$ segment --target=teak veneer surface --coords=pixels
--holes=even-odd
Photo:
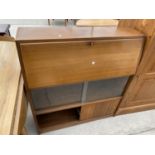
[[[116,98],[112,98],[105,100],[101,101],[97,101],[94,103],[87,104],[82,106],[81,111],[80,120],[91,119],[95,117],[105,116],[109,115],[113,115],[121,99],[121,97],[114,97]]]
[[[25,27],[27,28],[22,27],[18,29],[18,30],[16,38],[17,41],[36,41],[45,40],[43,41],[52,40],[62,40],[66,39],[70,40],[76,39],[74,40],[83,39],[89,39],[98,38],[102,39],[106,38],[129,38],[140,37],[144,36],[143,34],[133,29],[129,28],[125,28],[109,27],[52,27],[54,28],[48,27],[40,27],[42,28],[34,27]]]
[[[17,36],[17,43],[19,54],[21,57],[26,77],[27,84],[29,89],[51,86],[64,84],[71,83],[77,83],[83,81],[102,79],[131,75],[135,73],[137,64],[138,64],[140,57],[144,38],[142,34],[132,29],[118,29],[114,27],[79,28],[75,27],[59,28],[47,28],[19,28]]]
[[[139,38],[135,39],[107,41],[97,41],[90,45],[85,42],[76,43],[72,42],[67,43],[61,42],[63,43],[38,43],[34,44],[28,43],[24,44],[20,44],[22,60],[23,62],[29,89],[30,88],[36,88],[50,86],[81,82],[90,80],[103,79],[117,77],[132,75],[135,73],[136,69],[140,56],[143,42],[143,38]]]

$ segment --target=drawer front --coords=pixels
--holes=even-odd
[[[91,119],[104,116],[110,116],[114,115],[114,111],[115,112],[118,105],[120,101],[121,97],[116,97],[118,98],[112,98],[107,100],[101,101],[96,102],[82,106],[81,110],[80,119],[81,120]]]
[[[91,80],[116,77],[130,75],[134,74],[136,69],[137,64],[140,56],[143,40],[144,39],[138,38],[136,39],[118,40],[110,40],[87,42],[68,42],[64,42],[32,43],[24,43],[20,44],[22,58],[25,70],[25,72],[29,88],[36,88],[63,84],[72,83]]]

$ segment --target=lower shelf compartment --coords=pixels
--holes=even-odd
[[[60,128],[62,125],[62,127],[72,123],[78,122],[79,120],[79,116],[81,108],[73,108],[75,109],[70,109],[54,112],[47,114],[38,115],[37,118],[38,124],[41,131],[45,131],[51,129],[49,130]]]
[[[51,112],[42,114],[39,114],[35,117],[37,117],[38,127],[39,125],[39,130],[41,133],[45,132],[62,128],[78,124],[82,122],[84,122],[98,118],[110,116],[113,116],[120,101],[122,97],[115,97],[117,98],[113,98],[104,100],[99,100],[95,102],[89,102],[89,103],[72,108],[63,110],[61,109],[58,111]]]

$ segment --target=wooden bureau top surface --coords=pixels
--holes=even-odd
[[[134,38],[141,37],[145,36],[141,33],[133,29],[129,28],[117,28],[116,26],[110,27],[77,27],[74,26],[70,27],[22,27],[18,28],[17,36],[16,37],[16,41],[33,41],[50,40],[54,41],[61,40],[69,40],[88,39],[104,39],[123,38]]]

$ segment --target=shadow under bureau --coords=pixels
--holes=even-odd
[[[27,97],[30,103],[35,121],[39,132],[43,132],[56,129],[75,124],[103,117],[112,116],[118,107],[129,80],[130,80],[135,73],[141,57],[144,40],[144,35],[136,30],[128,28],[106,27],[48,27],[32,28],[19,28],[16,39],[17,47],[25,83]]]

